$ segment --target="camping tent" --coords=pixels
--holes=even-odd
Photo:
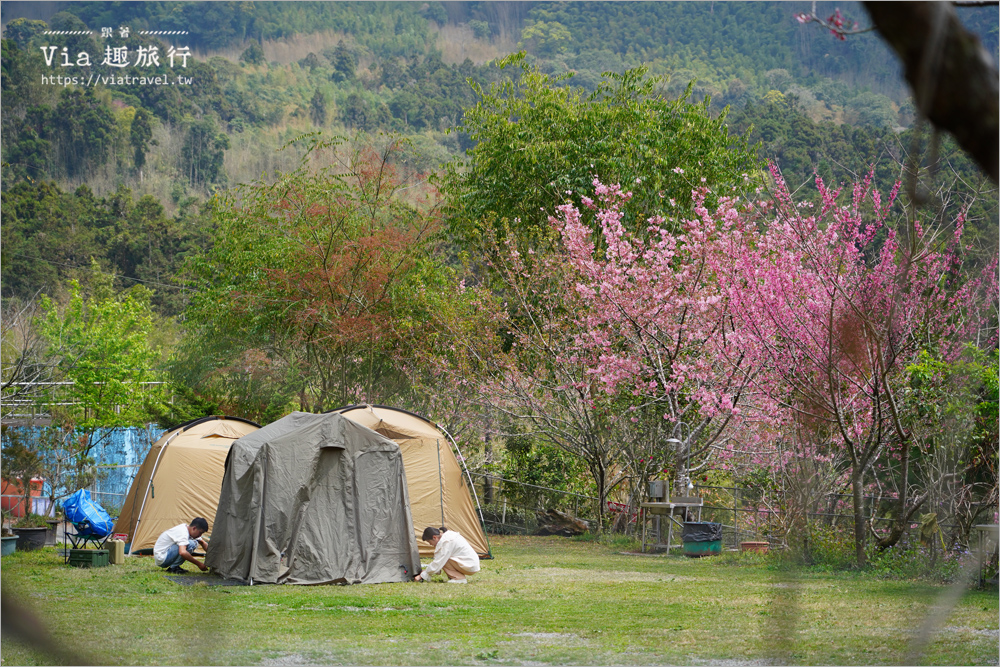
[[[212,540],[208,547],[206,564],[223,577],[258,583],[322,584],[327,583],[372,583],[409,581],[421,570],[407,497],[406,476],[398,444],[340,415],[295,412],[235,442],[227,459]]]
[[[150,552],[160,534],[164,531],[199,516],[211,520],[215,513],[222,482],[222,470],[232,442],[260,428],[258,424],[234,417],[210,416],[186,423],[164,434],[152,446],[130,488],[113,532],[127,534],[130,554]]]
[[[383,406],[355,405],[334,410],[398,443],[401,449],[405,468],[415,537],[419,539],[427,526],[452,528],[466,538],[481,557],[491,558],[489,546],[477,508],[469,491],[475,487],[463,477],[463,470],[451,447],[455,444],[445,431],[421,416],[402,410]],[[433,547],[427,543],[419,542],[420,556],[433,556]]]

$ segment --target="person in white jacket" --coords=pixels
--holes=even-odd
[[[427,581],[435,574],[442,571],[448,576],[448,583],[455,584],[467,584],[467,576],[480,571],[479,557],[468,541],[455,531],[442,528],[427,527],[423,532],[422,540],[433,545],[435,549],[433,561],[422,570],[421,574],[416,577],[416,581]]]

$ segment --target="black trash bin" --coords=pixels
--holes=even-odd
[[[689,557],[700,557],[721,553],[722,535],[722,524],[710,522],[684,522],[682,531],[683,553]]]

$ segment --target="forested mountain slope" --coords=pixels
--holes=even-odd
[[[4,210],[4,295],[26,295],[90,264],[81,257],[92,255],[127,278],[169,280],[182,256],[208,242],[210,213],[203,205],[214,191],[292,168],[302,155],[296,146],[280,149],[302,133],[396,132],[410,138],[407,160],[412,170],[432,173],[473,145],[462,127],[463,112],[479,101],[469,81],[486,87],[512,72],[498,70],[491,61],[518,48],[527,51],[527,61],[553,77],[572,74],[563,84],[595,90],[605,71],[619,72],[643,64],[661,78],[664,95],[677,98],[693,80],[692,100],[710,96],[713,114],[729,105],[733,131],[749,131],[765,157],[776,159],[791,181],[803,182],[816,170],[828,177],[843,178],[881,157],[882,180],[893,178],[893,167],[912,142],[897,132],[912,123],[912,108],[895,59],[873,33],[840,41],[793,18],[811,3],[432,2],[428,3],[276,2],[4,3],[2,147],[4,197],[45,203],[46,216],[19,203]],[[992,54],[997,52],[997,8],[964,8],[961,15]],[[187,76],[188,85],[123,85],[125,77],[174,77]],[[45,269],[21,267],[20,259],[40,256],[22,246],[29,237],[38,251],[59,262]],[[85,73],[109,84],[56,86],[53,76]],[[106,48],[124,49],[132,58],[124,68],[102,63]],[[171,65],[165,54],[184,45],[194,53],[184,67]],[[963,181],[974,180],[975,170],[955,151],[953,161]],[[72,233],[61,232],[76,205],[88,210]],[[159,64],[137,63],[139,50],[157,47]],[[143,30],[186,31],[182,38],[142,35]],[[840,6],[847,16],[866,21],[859,4]],[[172,240],[154,253],[151,232]],[[74,66],[79,52],[92,55],[89,67]],[[833,12],[833,3],[819,3],[817,13]],[[996,216],[990,203],[978,218]],[[125,249],[146,243],[145,255]],[[61,67],[64,46],[72,66]]]

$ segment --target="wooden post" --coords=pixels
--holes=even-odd
[[[735,487],[733,488],[734,494],[734,532],[735,546],[738,548],[740,540],[738,529],[738,523],[739,489]]]

